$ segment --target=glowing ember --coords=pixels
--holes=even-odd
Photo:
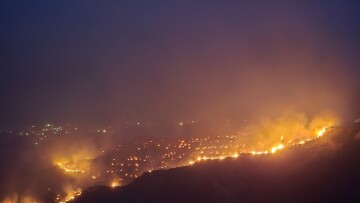
[[[285,145],[281,144],[277,146],[272,148],[271,151],[271,153],[274,153],[279,150],[284,148],[284,146]]]
[[[232,158],[236,158],[240,156],[239,155],[238,153],[234,153],[232,156]]]
[[[113,181],[112,181],[110,185],[112,188],[117,187],[121,185],[120,182],[121,181],[115,180]]]
[[[319,132],[318,130],[317,136],[319,137],[324,136],[322,135],[326,132],[326,128],[322,128]]]

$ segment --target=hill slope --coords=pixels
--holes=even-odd
[[[151,173],[146,173],[129,185],[117,188],[101,187],[95,187],[84,191],[82,195],[74,201],[77,203],[102,202],[144,203],[149,202],[177,202],[181,203],[190,202],[203,203],[215,202],[219,203],[226,202],[360,202],[360,154],[360,140],[356,135],[359,129],[355,127],[350,129],[333,129],[324,137],[307,144],[293,147],[273,155],[242,155],[236,159],[229,158],[224,160],[207,161],[190,166],[160,171],[155,171]]]

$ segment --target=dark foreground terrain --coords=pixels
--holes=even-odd
[[[176,202],[183,203],[191,202],[198,203],[204,203],[215,202],[219,203],[238,202],[360,202],[360,139],[359,126],[352,128],[333,128],[322,138],[303,145],[290,148],[273,155],[242,155],[236,159],[230,158],[223,160],[201,162],[191,166],[161,171],[155,171],[151,173],[146,173],[129,185],[117,188],[101,187],[94,187],[87,190],[74,202],[78,203],[105,202],[136,203],[157,202],[172,203]]]

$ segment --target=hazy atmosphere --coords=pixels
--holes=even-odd
[[[297,148],[299,155],[284,155],[280,165],[293,166],[299,156],[304,160],[321,160],[316,152],[332,153],[349,143],[332,138],[338,136],[350,136],[357,141],[360,135],[353,125],[360,123],[360,4],[356,1],[210,1],[120,1],[116,2],[84,1],[0,1],[0,12],[0,203],[58,203],[73,202],[77,198],[86,198],[90,194],[102,194],[110,188],[112,195],[91,202],[102,202],[106,199],[127,201],[127,187],[141,183],[148,175],[157,182],[167,176],[150,176],[159,170],[165,173],[174,168],[204,165],[211,163],[222,169],[228,159],[239,158],[233,165],[245,165],[236,175],[246,174],[261,178],[264,172],[252,172],[240,159],[248,157],[262,168],[262,158],[275,167],[278,151]],[[216,189],[215,194],[232,194],[228,186],[239,188],[235,183]],[[307,165],[296,165],[297,169],[307,171]],[[350,149],[357,151],[357,146],[351,145]],[[204,202],[218,202],[207,198]],[[302,173],[293,176],[301,179]],[[187,202],[203,202],[193,199]],[[190,192],[189,198],[197,196]],[[159,202],[150,199],[144,202]],[[357,158],[352,166],[357,166]]]
[[[320,2],[313,1],[275,2],[264,1],[244,2],[229,1],[225,4],[216,1],[200,2],[177,2],[173,1],[119,3],[115,4],[94,2],[20,2],[9,1],[1,3],[1,64],[0,85],[2,98],[0,111],[2,127],[53,121],[62,123],[99,124],[115,124],[128,121],[175,122],[182,119],[197,120],[250,119],[260,115],[277,114],[285,108],[312,114],[324,111],[334,111],[347,115],[359,93],[359,29],[360,17],[355,6],[345,1],[340,4],[334,1]]]

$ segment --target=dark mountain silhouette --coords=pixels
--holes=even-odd
[[[255,202],[360,202],[360,136],[359,125],[351,128],[333,128],[323,137],[306,144],[292,147],[273,155],[242,155],[236,159],[230,158],[223,160],[201,162],[193,165],[174,169],[154,171],[150,173],[145,173],[131,184],[117,188],[102,186],[90,188],[84,191],[82,195],[75,200],[76,203],[109,202],[140,203],[161,202],[168,203],[204,203]]]

